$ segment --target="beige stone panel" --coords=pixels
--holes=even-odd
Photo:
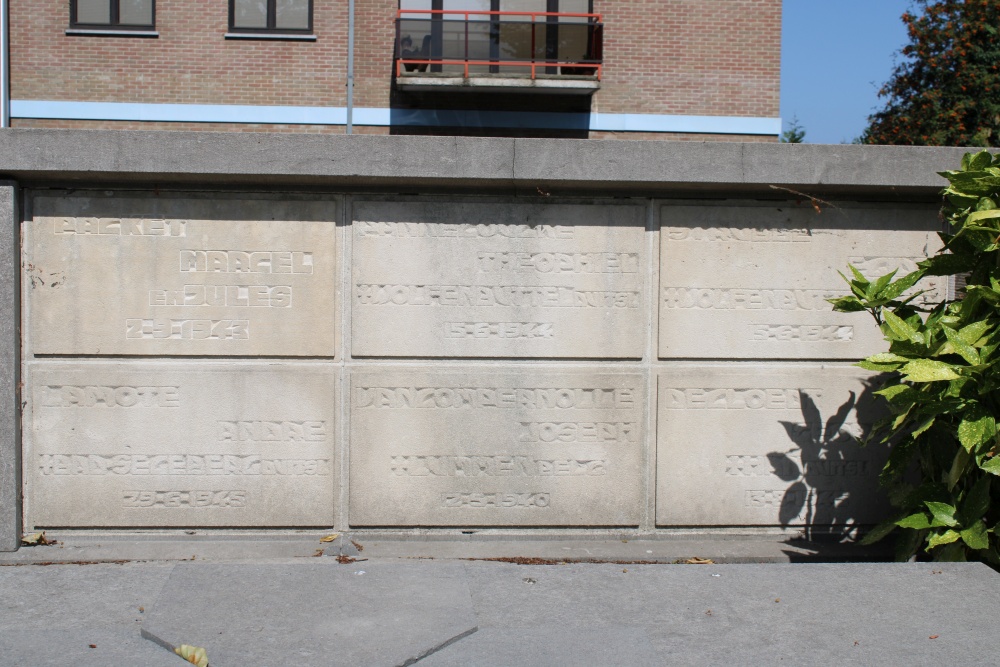
[[[28,233],[25,285],[32,349],[35,354],[281,356],[336,356],[336,199],[256,199],[222,195],[178,197],[132,194],[119,196],[40,195],[34,198]]]
[[[350,524],[361,526],[636,526],[642,511],[643,425],[645,382],[638,372],[609,373],[598,370],[562,372],[534,367],[520,369],[468,368],[445,373],[401,369],[355,373],[351,377],[350,482]]]
[[[771,364],[721,365],[686,365],[663,371],[658,378],[657,463],[657,525],[690,526],[846,525],[877,522],[885,516],[886,507],[876,481],[885,459],[885,451],[874,444],[861,448],[854,439],[874,422],[871,373],[847,366]]]
[[[359,202],[353,209],[352,353],[357,356],[641,358],[643,354],[645,291],[644,208],[632,205],[593,204],[589,205],[489,203]]]
[[[24,453],[28,524],[40,527],[262,527],[331,526],[334,519],[336,371],[316,363],[180,362],[88,362],[75,363],[34,362],[27,364],[28,399]]]
[[[940,228],[934,207],[845,203],[822,205],[820,214],[811,205],[790,203],[772,204],[759,203],[684,205],[666,205],[661,208],[661,234],[659,316],[659,354],[661,358],[857,359],[885,349],[882,337],[868,313],[835,313],[825,299],[849,294],[849,287],[838,274],[852,264],[871,278],[899,268],[898,277],[916,269],[916,262],[935,252],[941,245],[936,233]],[[929,299],[943,298],[947,287],[946,279],[933,277],[919,283]]]

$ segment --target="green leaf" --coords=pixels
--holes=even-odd
[[[969,525],[973,522],[981,519],[989,509],[990,505],[990,489],[992,480],[990,476],[986,475],[980,477],[968,492],[962,502],[959,513],[963,525]]]
[[[931,527],[931,523],[923,512],[919,512],[906,517],[894,523],[894,525],[899,527],[919,530],[926,529]]]
[[[975,261],[973,257],[965,254],[946,253],[937,255],[928,259],[918,262],[918,266],[925,270],[926,275],[938,276],[952,275],[969,271],[973,268]]]
[[[992,210],[986,210],[973,212],[969,214],[966,220],[966,225],[983,220],[1000,218],[1000,210],[994,209]]]
[[[961,534],[953,530],[948,530],[943,533],[931,535],[928,541],[928,549],[932,549],[938,546],[953,543],[960,539]]]
[[[978,321],[970,324],[964,327],[957,332],[960,338],[968,344],[974,346],[993,325],[987,321]]]
[[[981,519],[971,526],[960,532],[961,538],[969,548],[977,550],[986,549],[989,547],[989,542],[986,525]]]
[[[955,331],[947,327],[942,327],[943,332],[955,351],[969,364],[974,366],[981,364],[980,356],[972,346],[968,343]]]
[[[864,537],[859,543],[863,546],[867,546],[878,542],[895,530],[896,524],[892,521],[887,521],[877,525],[869,532]]]
[[[916,330],[908,323],[890,311],[886,310],[883,313],[883,319],[893,333],[898,337],[897,340],[909,340],[916,343],[923,343],[923,339]]]
[[[923,504],[930,510],[933,517],[932,525],[952,527],[956,526],[957,522],[954,516],[956,511],[955,507],[946,503],[928,501]]]
[[[925,272],[922,270],[918,270],[904,276],[887,287],[877,295],[878,298],[890,300],[896,298],[904,292],[914,286],[923,276]]]
[[[880,372],[889,372],[898,370],[903,364],[898,362],[884,363],[874,363],[866,359],[856,363],[858,367],[868,370]]]
[[[842,297],[826,299],[833,305],[833,310],[840,312],[858,312],[868,310],[865,305],[857,296],[846,296]]]
[[[958,448],[949,471],[947,479],[947,487],[950,492],[954,488],[965,471],[971,456],[969,452],[962,448]]]
[[[905,374],[904,380],[914,382],[929,382],[945,380],[952,380],[961,377],[955,371],[952,365],[940,361],[925,359],[916,359],[911,361],[901,368],[901,372]]]
[[[1000,456],[995,456],[978,465],[983,470],[994,475],[1000,476]]]
[[[902,384],[896,384],[874,392],[874,394],[879,395],[892,402],[898,397],[905,397],[910,394],[914,394],[919,393],[910,386]]]
[[[856,281],[866,287],[869,283],[868,279],[857,269],[852,265],[847,265],[854,276]]]
[[[898,269],[895,269],[890,272],[878,278],[875,283],[871,284],[866,291],[866,296],[870,299],[874,299],[878,297],[881,291],[885,289],[895,275]]]
[[[959,441],[964,448],[970,453],[980,445],[994,438],[996,434],[996,427],[995,418],[979,409],[969,411],[969,415],[960,422],[957,430]]]

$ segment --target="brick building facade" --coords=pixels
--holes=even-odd
[[[355,10],[354,88],[351,109],[353,132],[391,134],[465,134],[615,138],[775,141],[780,131],[779,106],[781,0],[594,0],[585,8],[598,16],[574,20],[600,26],[598,49],[587,54],[601,69],[539,68],[535,87],[527,67],[495,67],[466,77],[453,66],[398,66],[402,33],[430,24],[431,14],[403,14],[403,26],[397,35],[398,0],[357,0]],[[187,129],[344,133],[347,117],[349,0],[311,0],[309,30],[235,30],[233,14],[244,0],[136,0],[9,0],[10,115],[12,127]],[[83,25],[72,12],[108,5],[120,11],[156,1],[149,26]],[[566,9],[553,0],[416,2],[403,7],[546,12]],[[474,34],[489,21],[570,22],[571,17],[508,15],[434,15],[440,20],[469,21]],[[539,40],[573,40],[538,27]],[[438,86],[451,68],[459,84]],[[570,91],[560,88],[560,80],[572,80],[581,87]],[[493,43],[504,40],[505,25],[497,27]],[[280,8],[297,0],[269,0]]]

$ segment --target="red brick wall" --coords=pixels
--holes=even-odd
[[[66,36],[70,12],[67,0],[11,0],[11,91],[13,99],[344,107],[346,103],[347,0],[314,1],[314,42],[295,42],[223,39],[229,23],[226,0],[157,0],[157,39]],[[602,13],[605,25],[605,66],[601,89],[593,96],[593,112],[774,117],[778,115],[781,0],[595,0],[595,11]],[[359,0],[356,4],[355,106],[382,108],[389,107],[396,0]],[[189,129],[200,125],[184,123],[153,123],[145,124],[16,120],[17,126],[130,127]],[[320,126],[233,126],[249,130],[330,132],[342,130]],[[688,135],[695,140],[747,140],[733,135]],[[640,138],[636,133],[593,132],[595,138]],[[642,133],[642,138],[676,139],[685,135]],[[227,129],[220,124],[203,124],[204,129]],[[371,128],[371,132],[385,133],[387,128]]]
[[[20,99],[173,103],[321,106],[343,106],[345,102],[347,0],[315,1],[314,24],[317,42],[296,42],[223,39],[228,27],[228,6],[225,0],[158,0],[156,8],[157,39],[80,36],[66,36],[70,9],[67,0],[14,0],[10,3],[11,47],[11,98]]]
[[[599,112],[729,116],[777,117],[779,112],[781,0],[594,0],[594,11],[604,15],[604,74],[600,91],[594,97],[594,110]]]

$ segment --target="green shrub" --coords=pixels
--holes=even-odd
[[[884,387],[875,393],[884,398],[891,416],[875,424],[868,439],[890,444],[890,455],[879,479],[898,514],[873,529],[862,543],[873,543],[892,533],[898,534],[897,557],[902,561],[922,551],[939,561],[981,559],[1000,567],[1000,454],[996,419],[1000,405],[1000,158],[985,151],[964,156],[960,170],[940,173],[951,183],[943,192],[945,199],[942,214],[950,225],[949,233],[940,234],[945,248],[919,264],[919,270],[897,279],[894,272],[871,282],[851,266],[851,295],[831,300],[838,312],[869,311],[889,343],[889,351],[874,355],[859,363],[862,368],[890,373]],[[924,276],[966,275],[968,283],[963,296],[938,303],[925,303],[915,285]]]

